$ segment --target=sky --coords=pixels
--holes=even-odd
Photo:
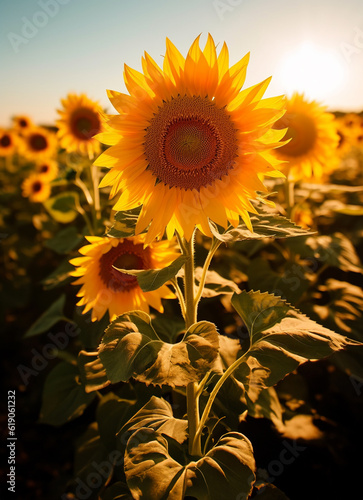
[[[193,40],[200,34],[203,45],[210,32],[218,48],[226,41],[230,52],[230,63],[236,62],[249,51],[251,55],[245,88],[273,75],[266,97],[284,94],[291,95],[293,91],[304,91],[307,97],[319,101],[330,110],[363,111],[363,0],[25,0],[0,0],[0,87],[1,91],[0,126],[9,126],[12,115],[27,114],[38,124],[52,124],[56,118],[61,99],[70,92],[85,93],[92,99],[97,101],[109,112],[114,112],[106,96],[106,89],[126,92],[123,80],[123,63],[141,71],[141,58],[145,50],[161,65],[167,36],[185,56]]]

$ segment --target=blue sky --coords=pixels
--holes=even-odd
[[[224,40],[229,46],[231,62],[235,62],[250,50],[251,56],[246,85],[252,85],[269,76],[273,76],[267,95],[290,94],[297,86],[301,85],[309,97],[317,99],[332,109],[359,111],[363,110],[363,0],[224,0],[8,0],[0,0],[0,33],[1,87],[0,126],[8,126],[12,114],[27,113],[38,123],[52,123],[56,118],[60,100],[69,92],[85,92],[111,111],[106,95],[106,89],[125,91],[123,80],[123,63],[141,70],[141,57],[145,49],[160,65],[165,51],[165,38],[169,37],[184,55],[196,36],[201,33],[203,43],[209,31],[220,46]]]

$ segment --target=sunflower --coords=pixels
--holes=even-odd
[[[5,129],[0,129],[0,156],[7,156],[12,155],[15,151],[17,143],[18,138],[16,133],[14,131]]]
[[[14,129],[18,130],[21,133],[28,130],[33,127],[33,123],[31,119],[28,116],[24,115],[13,116],[13,123]]]
[[[287,110],[285,116],[274,125],[276,129],[288,128],[284,139],[291,141],[275,151],[276,156],[280,159],[288,162],[286,169],[289,179],[297,181],[306,178],[313,178],[318,179],[322,177],[334,162],[331,161],[333,157],[339,141],[334,122],[334,115],[325,111],[326,108],[315,101],[308,101],[302,94],[296,93],[287,101]]]
[[[91,159],[100,152],[100,142],[93,136],[102,131],[102,124],[100,115],[103,111],[99,104],[91,100],[84,94],[68,94],[67,98],[60,100],[64,108],[58,111],[61,117],[57,122],[58,130],[58,136],[62,147],[68,152],[77,152],[88,155]]]
[[[106,131],[99,135],[100,141],[111,146],[94,163],[99,166],[112,167],[101,182],[100,187],[111,186],[110,197],[121,193],[114,210],[126,210],[142,205],[136,228],[137,235],[148,227],[147,242],[163,236],[166,227],[168,239],[177,231],[189,241],[195,226],[210,236],[208,218],[226,228],[229,220],[234,226],[239,224],[240,215],[252,231],[248,212],[257,212],[249,200],[259,198],[258,192],[267,192],[261,180],[264,175],[283,176],[276,168],[281,163],[269,151],[280,145],[279,141],[285,132],[271,129],[272,124],[284,114],[284,96],[261,100],[271,78],[242,91],[249,58],[249,53],[230,68],[228,50],[225,42],[218,56],[213,39],[209,34],[204,50],[199,48],[199,37],[194,41],[185,59],[167,38],[163,69],[146,53],[142,60],[143,74],[125,65],[124,76],[129,95],[111,91],[107,92],[111,102],[119,114],[105,118]]]
[[[78,268],[70,274],[79,278],[73,284],[82,286],[77,296],[81,298],[77,305],[84,306],[83,315],[92,308],[92,321],[100,320],[108,309],[110,320],[123,313],[132,310],[142,310],[149,313],[149,305],[160,312],[164,312],[161,299],[176,298],[170,289],[165,285],[154,291],[144,293],[139,286],[136,277],[121,272],[116,269],[144,269],[163,268],[168,265],[179,255],[175,249],[175,243],[167,240],[155,242],[148,246],[144,245],[145,235],[124,239],[90,236],[86,238],[90,244],[83,247],[78,251],[84,256],[71,259],[70,263]]]
[[[48,199],[51,192],[51,188],[49,182],[40,175],[34,173],[24,180],[22,184],[23,196],[29,198],[33,202],[42,202]]]
[[[36,173],[40,175],[43,179],[43,180],[47,180],[48,182],[56,178],[58,174],[58,164],[56,161],[48,159],[43,160],[45,161],[41,161],[36,164],[35,169]]]
[[[43,127],[34,127],[24,133],[20,144],[19,151],[26,159],[33,161],[41,160],[51,158],[55,154],[57,146],[57,142],[55,134]]]

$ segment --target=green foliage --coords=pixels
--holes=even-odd
[[[44,206],[51,216],[58,222],[66,224],[71,222],[75,220],[78,215],[78,212],[75,206],[79,205],[79,196],[77,192],[73,191],[65,191],[55,196],[50,198],[44,202]]]
[[[70,363],[62,362],[55,366],[47,377],[44,387],[43,394],[43,401],[40,413],[40,422],[56,426],[59,426],[74,419],[82,414],[87,406],[94,400],[96,394],[87,394],[83,385],[80,381],[78,367]]]
[[[65,320],[67,321],[63,313],[66,297],[63,293],[45,312],[35,321],[27,331],[23,337],[30,337],[41,334],[45,332],[49,331],[49,329],[60,321]]]
[[[197,323],[191,326],[184,335],[182,340],[176,344],[171,344],[164,342],[160,339],[152,326],[150,316],[140,311],[134,311],[120,316],[111,323],[107,329],[99,347],[99,357],[106,370],[108,379],[113,383],[128,380],[132,377],[144,383],[156,385],[185,386],[189,383],[198,381],[210,369],[218,354],[218,334],[214,325],[206,321]]]

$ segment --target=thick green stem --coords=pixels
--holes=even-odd
[[[194,266],[194,233],[189,241],[184,239],[179,239],[181,248],[187,259],[184,265],[184,288],[185,310],[185,321],[186,329],[190,328],[197,320],[196,314],[197,310],[194,298],[195,285]],[[187,405],[188,428],[189,434],[189,454],[193,456],[202,456],[200,435],[196,436],[200,418],[199,409],[199,397],[198,384],[194,382],[190,382],[186,387]]]

